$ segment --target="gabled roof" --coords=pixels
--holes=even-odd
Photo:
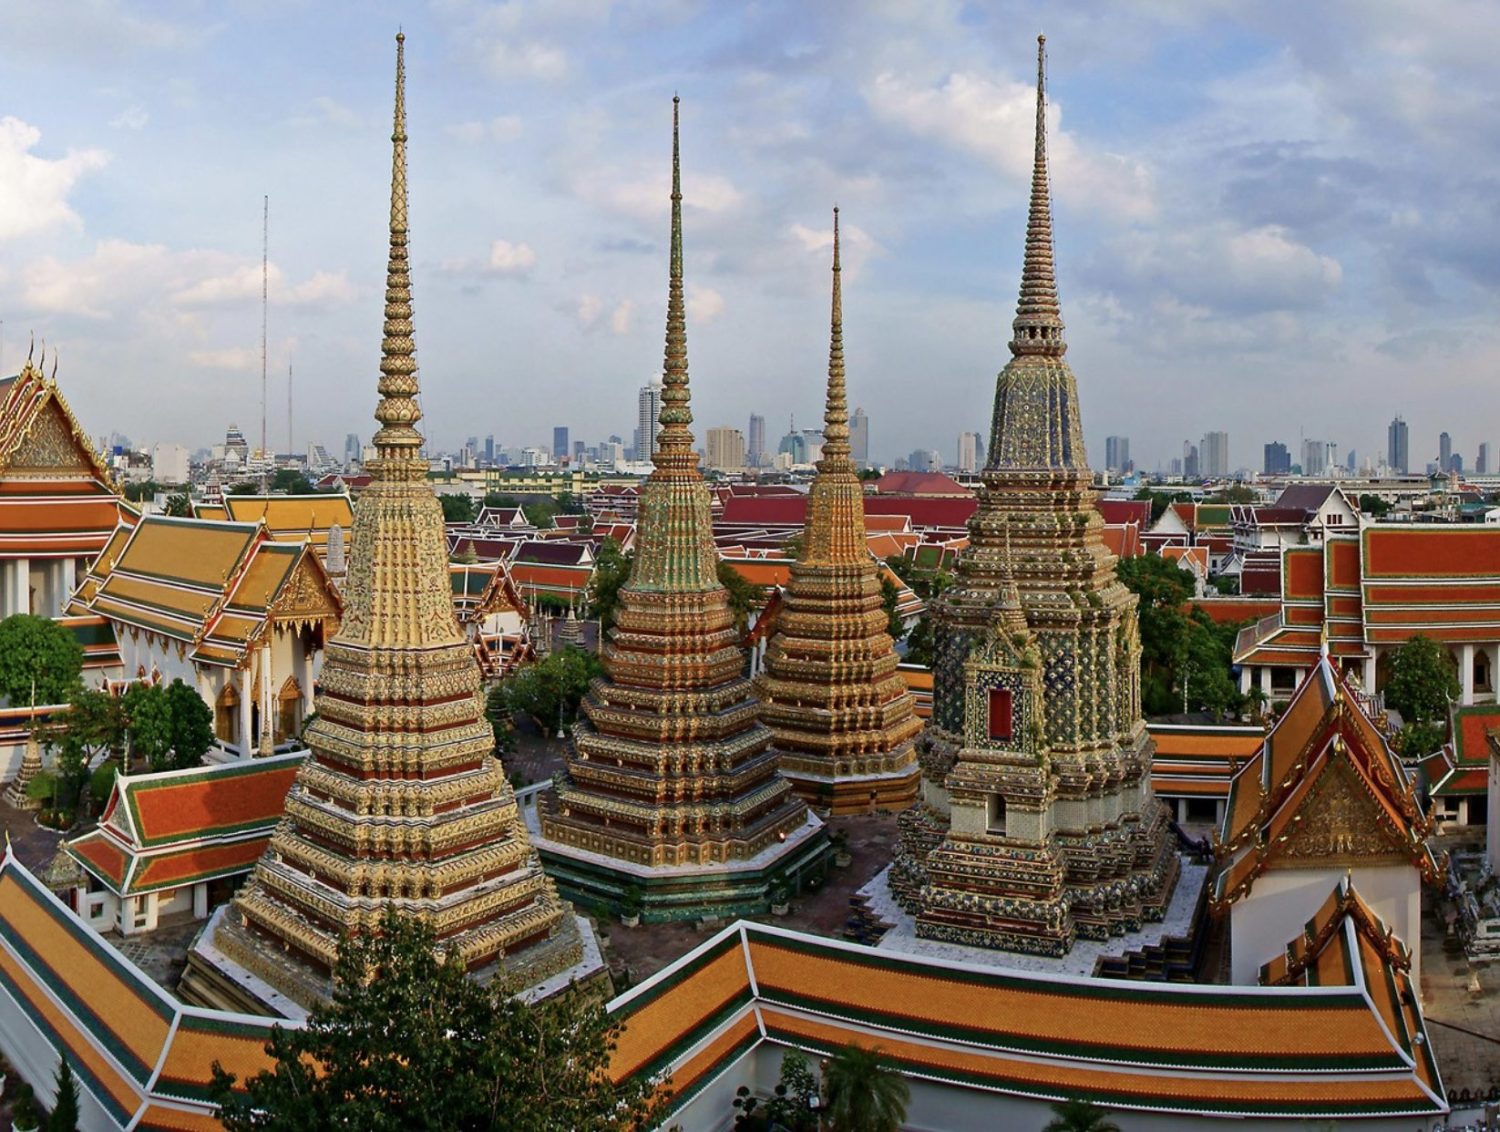
[[[1146,730],[1156,745],[1150,766],[1153,791],[1161,795],[1227,798],[1234,775],[1255,755],[1264,741],[1265,732],[1261,727],[1148,722]]]
[[[1151,518],[1151,501],[1147,499],[1115,499],[1101,498],[1096,500],[1096,506],[1106,524],[1121,524],[1134,522],[1144,529],[1149,527]]]
[[[1334,485],[1310,483],[1288,485],[1272,504],[1275,509],[1301,513],[1305,516],[1310,516],[1324,506],[1330,497],[1340,490]]]
[[[1431,883],[1439,883],[1440,867],[1427,841],[1432,828],[1403,765],[1325,653],[1300,686],[1261,747],[1233,778],[1218,849],[1225,864],[1215,884],[1213,904],[1220,909],[1248,894],[1258,875],[1297,854],[1406,859]],[[1330,849],[1301,844],[1302,839],[1336,838],[1342,848]],[[1324,810],[1339,820],[1327,823],[1302,819]],[[1347,830],[1355,822],[1361,829],[1357,836]]]
[[[113,487],[114,479],[58,389],[29,359],[17,375],[0,379],[0,476],[25,478],[27,471],[45,470],[49,478],[62,476],[92,480],[107,490]]]
[[[1360,938],[1372,945],[1384,966],[1402,972],[1410,972],[1410,951],[1355,891],[1351,877],[1346,874],[1333,889],[1313,917],[1305,924],[1303,932],[1289,942],[1283,954],[1263,965],[1258,976],[1262,986],[1290,986],[1349,985],[1358,957]]]
[[[1113,1110],[1211,1117],[1330,1119],[1381,1114],[1420,1116],[1446,1111],[1441,1084],[1425,1050],[1420,1014],[1412,1007],[1406,1029],[1392,1027],[1382,1010],[1390,1000],[1373,984],[1380,972],[1358,964],[1346,985],[1298,989],[1203,986],[1038,975],[900,955],[753,923],[732,926],[610,1005],[626,1026],[613,1057],[611,1076],[669,1073],[674,1110],[764,1043],[801,1049],[818,1059],[851,1042],[878,1046],[903,1074],[974,1092],[976,1104],[988,1093],[1046,1101],[1083,1097]]]
[[[907,472],[888,472],[875,480],[873,486],[876,493],[883,495],[902,495],[936,497],[973,498],[973,492],[946,474],[935,472]]]
[[[1418,634],[1446,642],[1500,641],[1500,524],[1456,525],[1370,525],[1361,532],[1362,592],[1366,640],[1371,643],[1398,644]]]
[[[1482,796],[1488,793],[1489,757],[1500,739],[1500,704],[1461,705],[1450,706],[1450,742],[1423,760],[1420,765],[1427,780],[1429,794],[1435,797]]]
[[[279,541],[294,542],[308,540],[317,548],[321,557],[326,557],[329,532],[336,525],[348,534],[353,524],[353,506],[349,495],[343,492],[306,495],[226,495],[223,499],[226,519],[236,522],[263,522],[272,536]]]
[[[189,884],[249,871],[264,851],[284,809],[285,797],[306,755],[302,752],[212,766],[117,778],[98,828],[64,844],[68,854],[120,896]]]
[[[194,660],[219,665],[236,666],[270,619],[335,620],[342,615],[342,602],[309,545],[272,542],[263,525],[148,516],[132,529],[119,529],[84,578],[74,606],[120,625],[156,633],[193,647]]]
[[[460,621],[477,621],[495,613],[515,612],[525,619],[527,615],[526,605],[513,580],[509,569],[504,562],[471,563],[450,563],[449,570],[455,605]]]

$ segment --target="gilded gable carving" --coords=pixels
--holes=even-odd
[[[10,462],[11,469],[29,469],[90,474],[92,470],[71,429],[55,406],[49,404],[41,412],[26,436],[18,446]]]

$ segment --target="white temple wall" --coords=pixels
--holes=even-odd
[[[56,1096],[54,1077],[58,1059],[57,1050],[47,1037],[42,1034],[4,988],[0,986],[0,1052],[25,1080],[31,1084],[40,1102],[49,1110],[55,1104]],[[95,1098],[79,1075],[74,1073],[78,1085],[79,1115],[77,1126],[80,1132],[117,1132],[122,1126],[111,1118]]]

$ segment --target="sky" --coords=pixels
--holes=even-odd
[[[1229,432],[1231,467],[1259,467],[1262,443],[1316,438],[1376,454],[1394,413],[1409,421],[1414,464],[1435,456],[1443,428],[1466,458],[1500,434],[1493,391],[1500,373],[1500,83],[1493,64],[1500,6],[1486,0],[1139,0],[1135,3],[544,0],[321,3],[286,0],[16,0],[0,49],[0,370],[15,371],[33,335],[59,356],[59,384],[89,432],[207,447],[234,422],[259,439],[262,199],[269,195],[269,438],[286,449],[287,368],[293,366],[296,447],[373,431],[388,210],[395,30],[406,32],[415,325],[429,447],[449,450],[471,435],[547,447],[556,424],[589,443],[632,430],[638,388],[660,369],[666,295],[671,95],[681,93],[688,334],[696,434],[765,414],[769,436],[820,422],[826,369],[831,206],[841,205],[849,400],[868,411],[873,459],[934,447],[951,462],[960,430],[985,431],[1015,309],[1031,156],[1036,34],[1046,33],[1058,281],[1091,458],[1102,466],[1106,435],[1129,435],[1136,463],[1150,470],[1213,429]]]

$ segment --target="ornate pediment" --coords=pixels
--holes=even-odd
[[[315,564],[315,557],[310,553],[303,553],[290,578],[283,584],[268,610],[269,616],[274,619],[288,621],[314,621],[337,620],[342,613],[340,604],[327,577]]]
[[[1410,850],[1394,832],[1379,805],[1351,769],[1338,759],[1326,767],[1298,810],[1286,839],[1271,846],[1268,867],[1301,868],[1362,864],[1381,859],[1409,860]]]
[[[7,463],[10,471],[39,471],[49,475],[67,475],[94,476],[95,468],[91,456],[77,438],[64,413],[54,401],[50,400],[40,408],[36,419],[17,445]]]

